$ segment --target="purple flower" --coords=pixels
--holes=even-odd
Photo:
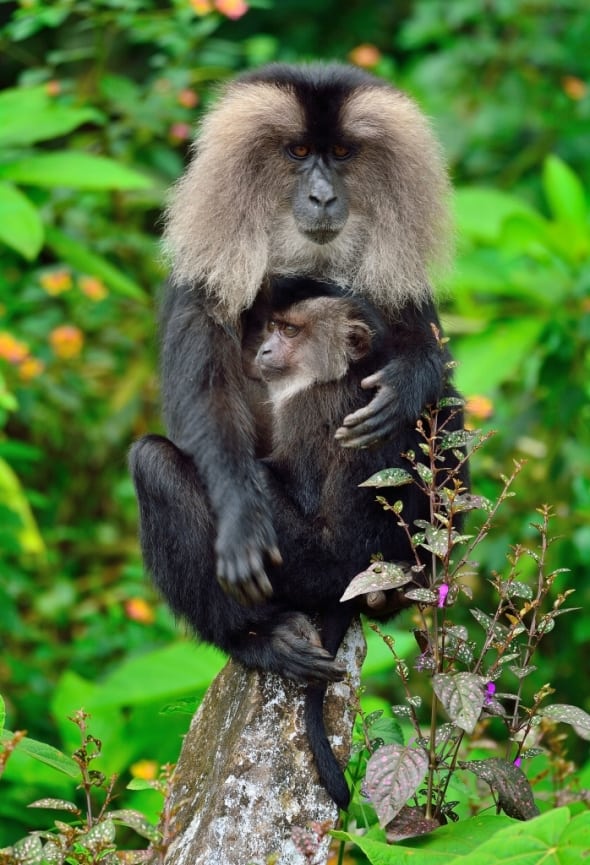
[[[520,767],[522,763],[522,759],[519,755],[513,762],[516,767]]]
[[[445,605],[446,599],[449,592],[449,586],[444,583],[439,586],[438,592],[438,607],[442,609]]]
[[[491,681],[487,683],[486,688],[485,704],[488,705],[492,702],[493,695],[495,694],[496,688],[495,684]]]

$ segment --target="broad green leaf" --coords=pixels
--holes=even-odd
[[[41,218],[36,208],[23,193],[10,183],[0,182],[0,241],[10,247],[28,260],[32,260],[36,258],[43,244],[44,232]]]
[[[377,813],[382,826],[386,826],[399,812],[421,783],[428,768],[428,755],[423,749],[395,744],[380,747],[368,760],[364,785],[370,800]]]
[[[46,237],[47,243],[53,250],[59,259],[67,262],[82,273],[98,277],[116,293],[122,296],[145,302],[147,298],[142,288],[125,274],[101,256],[91,251],[85,246],[53,226],[46,228]]]
[[[539,340],[545,325],[544,319],[520,318],[495,324],[482,334],[465,336],[454,344],[454,353],[459,363],[456,373],[457,386],[465,395],[486,394],[492,392],[500,385],[515,378],[523,363]]]
[[[76,108],[60,105],[47,92],[44,84],[42,86],[27,88],[22,87],[5,90],[0,96],[0,147],[29,144],[65,135],[74,129],[85,123],[102,124],[105,116],[95,109],[86,107]]]
[[[76,804],[68,800],[52,798],[44,798],[31,803],[26,807],[33,808],[37,808],[61,810],[79,814],[80,810]]]
[[[518,215],[533,216],[536,212],[521,200],[509,194],[494,189],[481,187],[470,187],[456,191],[454,201],[456,222],[460,236],[461,235],[492,244],[499,239],[504,221],[511,217]]]
[[[132,657],[117,667],[95,691],[95,697],[102,709],[106,706],[131,706],[168,700],[181,694],[203,690],[208,686],[213,676],[224,666],[226,659],[221,652],[209,646],[178,642],[158,650],[136,657]]]
[[[590,848],[590,812],[585,812],[572,818],[568,808],[562,807],[548,812],[529,821],[515,823],[495,834],[465,857],[459,856],[448,861],[448,865],[581,865],[588,860]]]
[[[7,462],[0,457],[0,502],[16,514],[21,522],[21,526],[17,532],[17,538],[23,553],[40,556],[45,553],[45,545],[22,487],[17,476]]]
[[[50,766],[72,778],[79,778],[80,774],[80,770],[78,764],[71,758],[54,747],[42,742],[25,737],[18,744],[18,750],[39,761]],[[8,741],[13,735],[8,731],[4,731],[0,736],[0,741]]]
[[[454,724],[468,733],[472,733],[480,717],[484,702],[484,694],[481,677],[471,673],[463,672],[454,674],[437,674],[433,676],[432,683],[434,691]]]
[[[588,209],[585,192],[581,182],[575,173],[558,156],[552,155],[545,160],[543,168],[543,186],[551,210],[557,221],[577,228],[587,235],[588,229]]]
[[[72,151],[61,151],[36,155],[0,165],[0,177],[27,185],[43,187],[63,187],[87,190],[118,189],[143,189],[151,187],[150,179],[106,157]]]

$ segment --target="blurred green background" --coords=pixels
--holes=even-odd
[[[78,745],[77,730],[66,717],[81,706],[92,713],[91,730],[104,744],[103,772],[148,778],[158,763],[175,760],[194,705],[224,660],[219,653],[193,644],[158,601],[143,574],[136,538],[137,514],[125,460],[129,445],[139,434],[160,429],[154,308],[165,273],[158,242],[167,190],[182,171],[195,122],[214,96],[217,84],[243,69],[274,60],[335,59],[359,64],[412,93],[431,118],[449,158],[454,185],[458,248],[456,269],[439,286],[443,319],[458,361],[457,382],[470,401],[470,423],[498,433],[473,462],[474,491],[493,497],[515,458],[528,461],[492,535],[480,550],[475,603],[483,606],[491,572],[504,570],[511,545],[530,541],[537,506],[553,505],[555,540],[548,553],[550,567],[570,569],[556,579],[555,592],[574,587],[579,608],[549,635],[531,688],[551,681],[560,700],[590,710],[589,618],[590,594],[590,218],[590,15],[585,0],[251,0],[25,0],[0,3],[0,587],[0,691],[7,701],[7,726],[66,749]],[[23,809],[34,798],[71,794],[71,781],[16,752],[9,761],[0,796],[0,846],[47,820]],[[387,653],[366,665],[367,691],[395,700]],[[134,793],[133,805],[154,814],[160,803],[155,793]]]

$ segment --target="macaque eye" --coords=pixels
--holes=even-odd
[[[350,157],[353,152],[351,148],[341,144],[336,144],[332,146],[332,154],[336,160],[344,160]]]
[[[292,338],[296,337],[299,333],[301,329],[300,327],[292,324],[285,323],[282,329],[282,333],[288,338]]]
[[[304,144],[292,144],[287,146],[287,152],[292,158],[301,160],[307,158],[311,153],[311,148]]]

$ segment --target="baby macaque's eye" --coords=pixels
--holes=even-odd
[[[285,323],[282,329],[282,333],[288,338],[293,338],[298,335],[301,329],[300,327],[292,324]]]

